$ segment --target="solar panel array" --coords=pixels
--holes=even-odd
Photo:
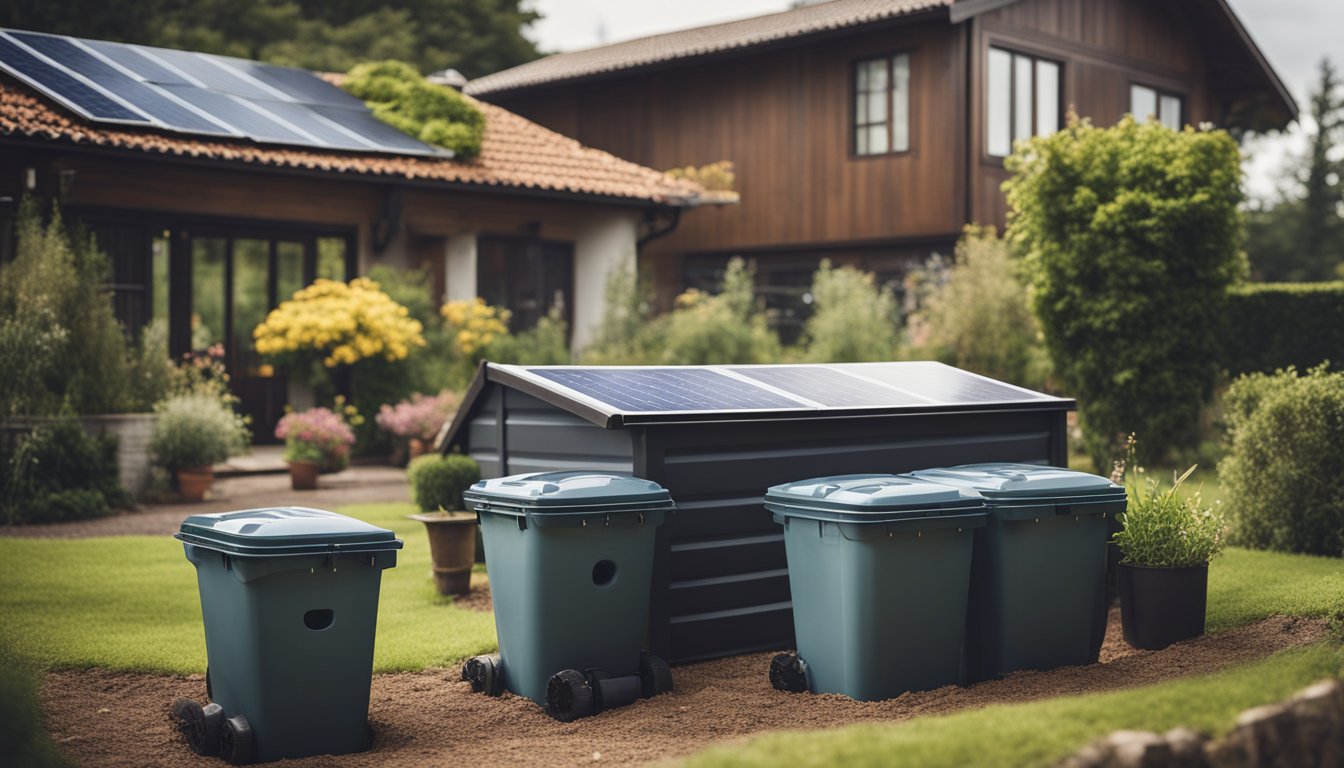
[[[349,151],[442,156],[446,152],[424,143],[374,118],[363,102],[307,71],[216,55],[12,30],[0,30],[0,69],[91,121],[153,128],[189,134],[247,139],[256,142]]]
[[[621,368],[541,367],[526,369],[530,374],[625,413],[740,411],[747,410],[791,410],[978,405],[1056,400],[1048,396],[1007,385],[937,363],[910,362],[902,363],[712,367]]]

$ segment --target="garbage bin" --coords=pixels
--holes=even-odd
[[[911,690],[926,690],[958,682],[972,559],[972,530],[985,524],[983,502],[972,493],[906,476],[886,475],[851,475],[818,478],[772,487],[765,496],[765,506],[783,526],[798,653],[781,654],[771,661],[770,679],[775,688],[797,692],[840,693],[859,700],[883,700]]]
[[[519,475],[477,482],[463,497],[477,512],[486,553],[500,653],[469,659],[462,672],[475,691],[495,695],[506,689],[541,704],[555,718],[566,722],[672,689],[672,678],[666,662],[641,650],[646,628],[656,528],[675,507],[668,492],[655,482],[614,473],[567,471]]]
[[[205,707],[183,699],[174,706],[193,748],[204,755],[220,752],[233,764],[360,751],[368,748],[368,709],[381,572],[394,566],[402,542],[391,532],[342,515],[316,509],[289,507],[194,515],[184,520],[175,538],[183,542],[186,558],[196,566],[207,648],[207,693],[214,703]]]
[[[970,465],[913,472],[915,476],[979,493],[985,500],[989,523],[977,532],[971,610],[968,619],[966,682],[996,678],[1020,669],[1043,669],[1095,663],[1106,631],[1107,611],[1105,578],[1110,522],[1126,508],[1125,489],[1099,476],[1054,467],[1008,463]]]

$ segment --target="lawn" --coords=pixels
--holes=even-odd
[[[0,538],[0,640],[42,667],[90,667],[176,673],[203,673],[206,659],[195,570],[184,557],[181,543],[167,537],[118,537],[70,540]],[[410,504],[380,504],[345,507],[341,512],[393,530],[405,543],[396,568],[383,572],[374,667],[381,672],[440,666],[495,649],[493,614],[460,609],[436,593],[429,575],[430,561],[424,525],[404,518],[416,510]]]

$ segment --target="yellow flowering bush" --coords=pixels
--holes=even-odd
[[[495,340],[509,333],[508,324],[511,318],[511,312],[505,308],[488,305],[482,298],[477,297],[473,300],[448,302],[442,306],[441,313],[446,322],[448,332],[461,356],[468,358],[487,347]]]
[[[319,279],[270,312],[264,321],[253,332],[257,352],[268,357],[301,359],[319,356],[327,368],[353,364],[364,359],[379,357],[392,361],[405,359],[413,348],[425,346],[422,323],[409,316],[408,309],[390,298],[377,283],[365,276],[348,282]]]

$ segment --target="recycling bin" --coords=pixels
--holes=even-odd
[[[986,523],[983,501],[972,493],[911,477],[892,475],[847,475],[811,479],[769,488],[764,505],[783,526],[798,652],[778,655],[771,661],[770,680],[777,689],[796,692],[838,693],[860,700],[884,700],[908,691],[925,690],[958,683],[970,580],[973,531]]]
[[[194,515],[184,520],[175,538],[183,542],[186,557],[196,568],[208,655],[207,692],[213,703],[204,707],[185,699],[173,706],[192,748],[203,754],[219,753],[234,763],[362,751],[368,747],[368,711],[381,571],[394,566],[402,542],[388,531],[348,517],[317,509],[286,507]]]
[[[1110,525],[1126,506],[1125,489],[1103,477],[1054,467],[1023,464],[998,463],[923,470],[912,475],[980,494],[986,503],[987,525],[976,534],[973,588],[967,627],[965,682],[996,678],[1021,669],[1044,669],[1096,663],[1105,632],[1107,619],[1106,572]]]
[[[499,653],[468,659],[462,674],[475,691],[495,695],[506,689],[537,702],[554,718],[567,722],[672,689],[672,678],[666,662],[641,650],[645,638],[656,529],[675,508],[669,493],[656,483],[622,474],[584,471],[523,474],[477,482],[462,498],[478,513],[493,597]]]

